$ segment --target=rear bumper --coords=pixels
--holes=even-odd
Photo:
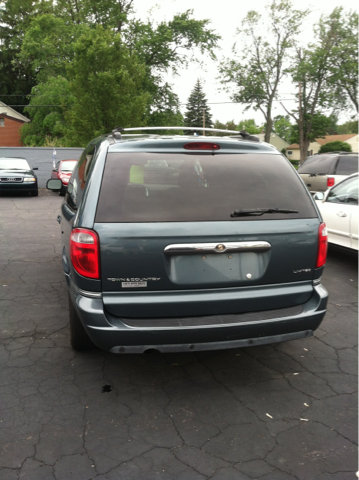
[[[89,336],[98,347],[116,353],[142,353],[147,350],[154,349],[163,352],[174,352],[212,350],[250,346],[273,343],[311,336],[319,326],[325,315],[328,293],[320,283],[313,287],[313,293],[310,299],[297,310],[294,315],[272,315],[277,311],[254,312],[250,314],[226,315],[200,317],[200,321],[189,321],[174,325],[172,319],[168,319],[170,326],[166,326],[166,319],[162,318],[157,327],[155,319],[148,319],[150,326],[145,326],[144,321],[134,321],[126,323],[126,319],[111,316],[104,310],[102,298],[91,298],[89,292],[83,292],[70,285],[70,292],[80,318]],[[290,308],[284,313],[290,313]]]

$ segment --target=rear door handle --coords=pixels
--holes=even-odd
[[[186,255],[206,253],[214,253],[237,252],[260,251],[267,251],[272,247],[268,242],[262,241],[252,241],[250,242],[235,242],[213,243],[203,243],[181,244],[172,244],[165,247],[164,253],[168,255]]]
[[[342,212],[338,212],[337,215],[340,217],[347,217],[347,213],[340,211]]]

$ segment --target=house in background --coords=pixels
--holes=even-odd
[[[274,146],[280,151],[283,149],[288,147],[289,145],[287,142],[280,137],[274,133],[271,133],[270,137],[270,141],[269,143]],[[263,132],[259,134],[255,134],[255,136],[257,136],[261,142],[264,142],[265,134],[265,132]]]
[[[20,131],[23,124],[30,122],[30,120],[12,108],[0,101],[0,147],[17,147],[22,146],[20,139]]]
[[[338,141],[345,142],[351,145],[353,152],[358,152],[358,134],[346,134],[342,135],[329,135],[324,138],[319,138],[309,144],[308,156],[316,154],[319,150],[321,146],[331,142]],[[287,155],[288,159],[293,160],[300,160],[300,152],[298,144],[293,144],[286,147]]]

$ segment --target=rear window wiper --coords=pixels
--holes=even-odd
[[[296,210],[291,209],[271,208],[260,208],[256,209],[243,209],[235,210],[231,213],[231,217],[250,216],[252,215],[256,216],[260,216],[266,213],[272,213],[270,214],[281,213],[289,213],[287,214],[296,213],[300,213]]]

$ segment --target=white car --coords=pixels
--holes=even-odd
[[[319,209],[326,224],[328,232],[328,242],[356,250],[358,250],[358,174],[356,173],[347,178],[326,191],[325,193],[319,192],[315,194],[314,198]]]

